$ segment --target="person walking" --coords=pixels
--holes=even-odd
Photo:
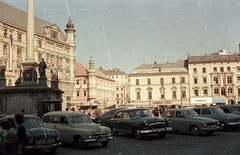
[[[3,147],[4,153],[8,155],[12,155],[16,154],[15,144],[16,138],[16,133],[14,129],[12,128],[11,123],[7,121],[2,121],[4,122],[1,122],[2,129],[4,130],[2,134]]]
[[[20,114],[15,114],[15,118],[17,125],[17,130],[16,134],[17,140],[17,154],[22,155],[23,155],[25,151],[26,133],[25,127],[23,126],[24,120],[24,115]]]

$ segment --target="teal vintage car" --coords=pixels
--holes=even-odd
[[[204,132],[209,135],[211,135],[215,132],[213,131],[219,130],[219,121],[212,119],[204,117],[200,117],[194,110],[190,109],[169,109],[171,110],[166,110],[162,115],[161,117],[165,118],[169,118],[171,120],[170,125],[171,126],[173,131],[176,132],[190,132],[194,135],[199,135]]]
[[[81,149],[86,149],[86,145],[90,143],[101,143],[104,148],[108,145],[109,140],[112,140],[113,138],[110,128],[93,123],[92,121],[87,114],[79,112],[67,111],[56,111],[54,112],[49,112],[45,114],[44,115],[42,119],[45,127],[54,129],[58,130],[61,134],[62,136],[61,138],[63,143],[71,143],[76,145]]]
[[[220,108],[226,113],[236,114],[240,115],[240,105],[236,104],[232,105],[223,105],[217,106]]]
[[[111,129],[114,135],[118,135],[118,133],[127,133],[131,134],[137,139],[142,139],[148,134],[156,134],[161,138],[166,136],[168,130],[172,130],[171,129],[168,125],[170,120],[156,117],[153,117],[148,109],[144,108],[132,108],[128,109],[124,108],[125,109],[118,109],[112,117],[112,118],[107,119],[104,124]]]

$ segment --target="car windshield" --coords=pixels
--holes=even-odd
[[[77,124],[88,123],[92,123],[92,120],[86,115],[76,115],[78,116],[73,116],[69,117],[70,124]]]
[[[37,118],[25,118],[24,121],[23,125],[27,127],[31,126],[38,127],[43,127],[43,124],[41,120]]]
[[[150,110],[144,109],[140,109],[136,110],[130,111],[130,116],[131,118],[136,117],[142,117],[147,116],[151,116],[150,112],[148,111]]]
[[[199,115],[193,110],[188,110],[183,112],[186,118],[187,117],[197,117]]]
[[[212,109],[213,113],[214,114],[224,114],[225,112],[220,108],[214,108]]]

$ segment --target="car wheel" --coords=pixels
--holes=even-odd
[[[227,129],[227,124],[224,122],[220,122],[220,130],[222,131],[226,131]]]
[[[112,132],[113,136],[118,136],[118,132],[116,128],[112,128]]]
[[[206,133],[207,135],[211,135],[215,132],[213,131],[207,131]]]
[[[49,150],[51,154],[52,154],[56,153],[57,149],[57,147],[53,147],[55,148],[50,148]]]
[[[80,137],[78,143],[78,145],[79,149],[84,150],[86,149],[86,145],[83,140],[82,137]]]
[[[198,127],[199,126],[192,126],[190,129],[192,134],[195,135],[200,135],[201,133]]]
[[[103,147],[107,147],[108,145],[108,141],[105,141],[101,142]]]
[[[139,140],[144,138],[144,134],[140,133],[140,132],[139,128],[134,128],[133,130],[133,134],[136,139],[140,139]]]
[[[161,138],[162,138],[166,136],[167,132],[165,131],[157,133],[160,139]]]

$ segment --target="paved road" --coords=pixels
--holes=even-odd
[[[111,141],[109,143],[108,147],[102,148],[100,144],[92,144],[88,146],[87,150],[79,150],[78,148],[71,146],[63,146],[58,149],[56,155],[74,155],[78,154],[87,155],[240,155],[240,130],[233,132],[229,131],[225,132],[216,132],[211,136],[204,135],[198,136],[193,136],[190,134],[177,134],[173,133],[167,134],[166,138],[159,139],[156,135],[151,135],[147,136],[145,140],[137,140],[133,138],[133,137],[129,135],[121,134],[117,136]],[[48,151],[40,151],[39,154],[49,154]],[[36,154],[36,152],[33,153]]]

